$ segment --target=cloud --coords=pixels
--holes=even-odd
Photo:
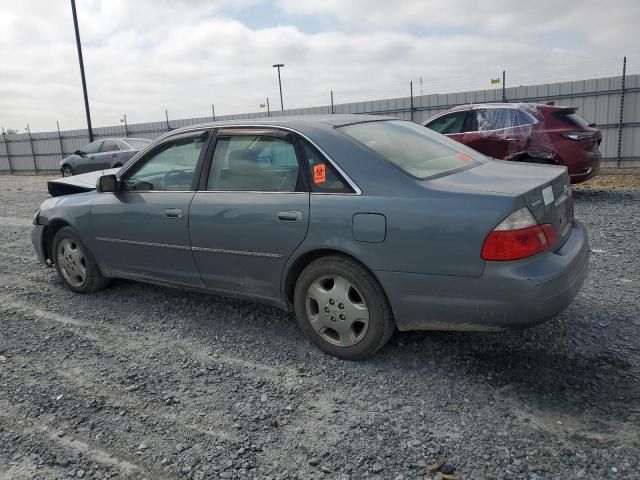
[[[418,78],[423,78],[423,93],[456,91],[489,87],[489,79],[506,67],[511,84],[566,80],[579,76],[601,76],[618,74],[619,58],[610,45],[624,45],[637,55],[639,47],[615,40],[616,36],[624,36],[623,27],[619,33],[590,33],[588,45],[541,44],[540,32],[566,31],[574,16],[589,17],[591,4],[569,16],[569,7],[559,6],[553,21],[544,20],[545,14],[519,4],[517,11],[496,1],[482,1],[483,9],[464,2],[395,2],[392,9],[385,3],[339,1],[308,2],[283,0],[274,5],[261,0],[196,1],[180,4],[167,0],[154,1],[94,0],[77,2],[92,115],[95,126],[115,125],[125,112],[130,123],[163,120],[165,107],[171,119],[209,115],[212,102],[218,115],[257,111],[268,96],[273,109],[279,107],[278,83],[273,63],[285,63],[282,73],[285,108],[328,104],[330,90],[334,90],[336,102],[406,96],[410,79],[416,81],[415,92],[419,92]],[[0,44],[3,50],[0,65],[0,123],[6,127],[22,129],[29,122],[33,130],[52,130],[59,119],[63,129],[84,127],[84,108],[69,4],[42,0],[30,0],[6,6],[0,19]],[[265,28],[250,28],[241,20],[255,8],[279,8],[287,20]],[[340,18],[336,28],[314,33],[305,32],[303,25],[321,14]],[[440,27],[432,31],[424,25],[440,22]],[[601,46],[597,45],[598,34],[608,39]],[[602,21],[588,23],[606,31]],[[290,20],[293,12],[305,21]],[[427,14],[424,5],[434,7]],[[524,22],[527,11],[532,17]]]
[[[601,0],[584,0],[577,2],[550,0],[523,1],[503,0],[447,0],[405,0],[398,2],[382,0],[277,0],[280,7],[288,13],[300,15],[321,14],[333,16],[343,23],[357,29],[383,28],[392,30],[414,25],[433,27],[463,28],[493,34],[499,33],[517,37],[567,30],[580,33],[594,42],[613,47],[624,45],[635,35],[640,14],[640,2],[633,0],[620,1],[605,6]]]

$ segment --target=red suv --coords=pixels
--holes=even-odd
[[[572,183],[584,182],[595,176],[599,170],[601,154],[598,148],[602,140],[600,131],[576,113],[577,108],[557,106],[550,104],[512,103],[462,105],[437,114],[422,124],[495,159],[557,164],[567,166]]]

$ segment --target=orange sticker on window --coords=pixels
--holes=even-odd
[[[458,152],[457,155],[460,159],[464,161],[469,163],[473,162],[473,158],[468,155],[462,152]]]
[[[314,165],[313,170],[313,179],[315,184],[319,184],[327,182],[326,181],[326,167],[324,163],[320,164]]]

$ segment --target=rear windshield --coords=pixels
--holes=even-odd
[[[582,117],[576,113],[570,113],[565,116],[568,120],[577,126],[583,128],[588,128],[590,125],[590,123]]]
[[[564,109],[556,111],[553,116],[566,123],[570,125],[578,127],[583,129],[587,129],[594,126],[594,125],[589,122],[581,116],[579,114],[575,113],[575,109],[571,108],[572,109]]]
[[[141,150],[147,146],[151,143],[151,140],[139,139],[126,139],[125,142],[130,145],[133,149],[137,150]]]
[[[359,123],[340,127],[343,132],[391,162],[410,175],[422,179],[434,176],[441,176],[477,164],[486,158],[478,152],[420,125],[411,122],[398,120],[388,120]]]

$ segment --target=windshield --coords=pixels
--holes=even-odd
[[[365,122],[341,127],[342,131],[397,166],[410,175],[422,179],[434,176],[439,176],[474,165],[487,158],[477,152],[440,134],[436,133],[425,127],[411,122],[398,120]]]

